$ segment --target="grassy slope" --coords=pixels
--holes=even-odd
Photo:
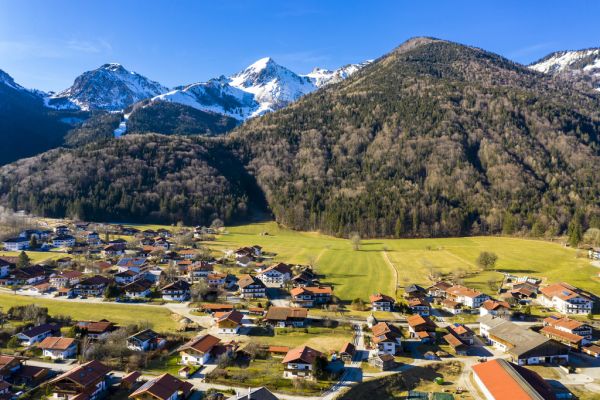
[[[89,304],[56,300],[35,298],[5,293],[0,293],[0,306],[3,311],[8,311],[9,307],[21,305],[34,304],[43,307],[48,307],[50,315],[67,315],[76,320],[91,320],[108,319],[118,324],[123,325],[147,322],[156,330],[160,332],[173,331],[177,328],[177,324],[170,316],[171,313],[166,308],[155,306],[144,306],[113,304]]]
[[[576,250],[564,247],[559,244],[544,241],[498,237],[445,238],[440,239],[364,240],[360,251],[353,251],[349,241],[315,233],[297,232],[278,227],[274,222],[228,227],[228,234],[220,235],[212,247],[217,250],[233,249],[244,245],[259,244],[267,251],[277,253],[276,261],[307,263],[311,257],[318,257],[317,270],[326,276],[325,282],[333,283],[337,296],[345,300],[361,297],[366,300],[369,294],[378,291],[393,294],[395,277],[390,267],[384,260],[383,252],[386,248],[388,257],[398,272],[399,285],[403,286],[406,282],[428,284],[427,276],[431,268],[444,273],[461,268],[465,271],[477,271],[477,273],[465,280],[466,284],[486,292],[490,291],[486,282],[491,278],[501,280],[500,272],[478,272],[474,261],[482,250],[493,251],[499,256],[497,269],[523,275],[533,275],[544,278],[549,282],[562,280],[596,293],[600,293],[599,268],[594,268],[586,258],[576,258]],[[268,232],[269,236],[261,236],[260,232]]]

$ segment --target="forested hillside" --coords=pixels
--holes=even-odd
[[[228,158],[228,153],[223,154],[222,145],[217,142],[148,134],[144,135],[127,135],[118,140],[96,143],[70,150],[58,149],[3,167],[0,171],[0,190],[3,202],[15,209],[25,209],[39,215],[59,217],[66,216],[77,217],[85,220],[158,222],[167,223],[181,221],[191,224],[209,224],[217,217],[229,222],[248,218],[250,210],[260,212],[265,209],[264,201],[241,165]]]
[[[423,236],[512,233],[522,229],[533,230],[538,234],[563,232],[573,218],[576,209],[581,211],[577,220],[583,225],[598,224],[600,190],[599,169],[600,100],[592,95],[580,93],[564,83],[482,50],[438,40],[420,38],[411,40],[343,82],[310,95],[282,111],[248,122],[233,133],[233,143],[259,181],[278,220],[297,229],[318,229],[341,236],[356,230],[368,236]]]

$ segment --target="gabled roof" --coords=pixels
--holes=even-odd
[[[238,282],[238,286],[242,289],[243,289],[251,285],[257,285],[261,287],[265,287],[265,286],[262,281],[261,281],[257,278],[248,274],[245,274],[240,276]]]
[[[140,396],[148,394],[160,400],[167,400],[172,397],[176,393],[181,392],[182,394],[181,398],[186,398],[192,390],[193,386],[191,383],[183,381],[167,373],[162,375],[147,382],[130,395],[129,398],[136,398]]]
[[[583,337],[578,335],[556,329],[550,326],[545,326],[539,331],[544,335],[549,337],[561,339],[575,345],[581,344]]]
[[[570,330],[574,330],[579,328],[585,326],[585,324],[579,321],[571,319],[567,317],[560,318],[554,317],[548,317],[543,320],[544,324],[557,328],[562,328]]]
[[[60,330],[59,326],[55,324],[42,324],[37,326],[36,326],[23,331],[20,334],[27,337],[31,338],[47,332],[56,332]]]
[[[491,394],[495,400],[554,400],[555,398],[552,389],[537,373],[509,362],[503,359],[496,359],[479,364],[473,365],[472,369],[474,373],[485,387],[487,392]]]
[[[129,284],[124,287],[125,292],[132,292],[136,293],[139,292],[143,292],[150,289],[152,287],[152,283],[145,279],[139,279]]]
[[[95,384],[104,379],[111,369],[100,362],[96,360],[94,360],[77,366],[50,381],[51,384],[64,380],[69,380],[85,388]]]
[[[112,331],[115,327],[114,323],[106,320],[102,320],[100,321],[81,321],[77,323],[78,327],[87,331],[88,333],[97,334],[106,333],[104,332]]]
[[[282,363],[296,362],[300,361],[300,362],[308,364],[312,364],[317,357],[321,356],[322,353],[318,351],[307,346],[302,346],[290,350],[283,359]]]
[[[68,349],[76,343],[76,340],[72,338],[60,337],[46,337],[42,342],[37,345],[40,349],[47,350],[59,350],[63,351]]]
[[[290,292],[291,296],[296,296],[305,294],[318,295],[332,295],[333,291],[331,287],[323,286],[315,287],[301,287],[293,288]]]
[[[132,339],[144,342],[158,338],[158,333],[157,333],[151,329],[146,329],[128,337],[128,340]]]
[[[82,280],[79,284],[81,286],[91,286],[104,285],[108,285],[111,281],[111,280],[105,277],[98,275],[96,275]]]
[[[480,296],[484,293],[482,293],[478,291],[461,285],[455,285],[445,290],[447,291],[446,292],[455,296],[459,296],[471,298],[475,298]]]
[[[380,322],[372,327],[373,338],[373,342],[376,344],[383,342],[397,342],[397,339],[402,337],[402,334],[399,328],[386,322]]]
[[[508,302],[504,301],[498,301],[490,299],[483,302],[481,307],[489,311],[493,311],[501,308],[510,309],[510,305]]]
[[[414,328],[419,327],[424,325],[430,328],[435,328],[435,324],[430,318],[426,316],[422,316],[418,314],[414,314],[416,315],[412,315],[407,318],[407,322],[409,326]]]
[[[204,354],[210,352],[221,340],[218,338],[209,334],[205,334],[205,335],[195,338],[191,340],[180,348],[180,350],[192,350],[199,353]]]
[[[177,281],[169,284],[165,286],[160,290],[164,291],[185,291],[190,289],[190,284],[185,281],[179,280]]]
[[[146,264],[146,259],[141,257],[123,257],[125,258],[121,258],[117,263],[117,266],[122,267],[141,267]]]
[[[369,299],[371,303],[378,302],[386,302],[395,303],[395,299],[387,295],[379,293],[375,293],[377,294],[370,295]]]
[[[271,306],[268,310],[266,315],[264,318],[265,321],[285,321],[289,319],[303,319],[307,318],[308,314],[308,309],[304,308],[284,307],[279,307]]]
[[[240,312],[236,310],[235,310],[224,313],[216,313],[215,316],[217,320],[217,323],[220,323],[228,321],[232,322],[237,325],[240,325],[242,320],[243,320],[244,315]]]
[[[244,391],[240,390],[237,394],[228,398],[228,400],[278,400],[278,398],[266,388],[260,387],[261,388],[248,389],[247,394],[244,395]]]
[[[276,271],[281,273],[282,274],[287,274],[291,275],[292,271],[290,265],[283,263],[278,263],[273,265],[261,272],[261,274],[264,274],[271,271]]]
[[[581,294],[579,289],[575,287],[564,282],[559,283],[553,284],[539,290],[545,296],[550,298],[557,297],[562,300],[566,301],[574,298],[579,297],[589,300],[587,296]]]

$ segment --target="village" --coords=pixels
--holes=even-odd
[[[367,301],[338,299],[335,286],[312,265],[274,261],[274,251],[251,243],[242,247],[215,252],[209,244],[225,230],[219,223],[211,227],[156,229],[113,224],[67,222],[43,229],[28,229],[3,242],[4,249],[17,255],[0,257],[0,292],[35,301],[7,307],[0,302],[0,399],[23,398],[87,399],[116,398],[174,400],[188,398],[233,399],[341,399],[347,391],[364,382],[397,374],[415,374],[418,370],[431,377],[431,385],[418,384],[404,388],[409,393],[435,394],[440,399],[493,399],[508,387],[515,393],[524,393],[534,398],[574,398],[600,392],[600,350],[598,328],[590,317],[599,303],[595,294],[561,281],[543,283],[537,276],[506,274],[500,286],[490,295],[462,283],[442,278],[428,286],[407,282],[394,293],[373,292]],[[134,310],[160,306],[176,317],[176,329],[160,329],[150,320],[141,322],[133,316],[128,324],[94,316],[94,308],[106,304],[123,304]],[[87,307],[89,318],[75,320],[71,316],[54,314],[41,304],[42,300]],[[58,251],[65,255],[38,263],[29,258],[28,252]],[[600,252],[590,248],[589,258],[598,258]]]

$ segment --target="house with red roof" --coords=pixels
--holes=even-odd
[[[370,295],[369,299],[372,307],[372,311],[392,311],[394,307],[395,303],[395,299],[387,295],[380,293],[375,293],[377,294]]]
[[[543,306],[553,308],[557,311],[563,314],[588,314],[592,312],[593,304],[593,300],[582,292],[581,290],[564,282],[560,282],[540,289],[541,296],[539,296],[539,301]]]
[[[322,355],[322,353],[307,346],[302,346],[289,350],[282,362],[284,365],[284,370],[283,377],[289,379],[297,379],[295,378],[313,380],[314,376],[313,365],[315,360]]]

